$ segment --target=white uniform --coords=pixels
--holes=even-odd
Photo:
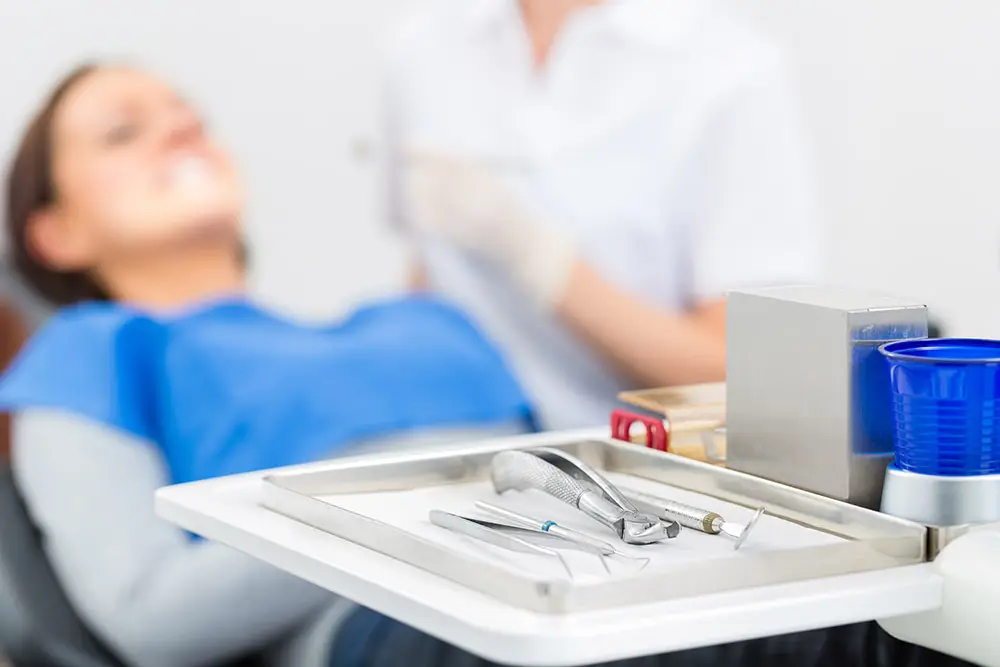
[[[416,145],[495,164],[527,206],[541,218],[571,234],[583,256],[607,279],[648,302],[675,311],[742,285],[812,281],[818,268],[814,211],[798,121],[779,54],[773,46],[710,0],[613,0],[575,13],[563,29],[543,70],[535,69],[516,0],[440,0],[403,23],[393,42],[388,70],[389,133],[394,146]],[[553,429],[605,424],[618,391],[635,387],[551,316],[530,307],[493,268],[454,248],[424,238],[418,240],[432,287],[465,307],[503,348],[537,404],[542,425]],[[406,211],[397,211],[398,223],[406,227]]]

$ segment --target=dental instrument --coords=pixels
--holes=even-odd
[[[617,556],[640,563],[639,570],[643,569],[650,562],[649,558],[636,557],[616,549],[613,545],[576,530],[562,526],[554,521],[548,520],[543,521],[484,501],[476,501],[475,506],[479,509],[510,521],[517,525],[551,534],[590,550],[594,550],[601,558],[602,566],[611,574],[603,558]]]
[[[531,454],[552,465],[578,481],[586,487],[590,487],[599,492],[607,499],[625,511],[638,512],[636,505],[611,482],[591,467],[578,458],[560,449],[544,447],[527,450]],[[681,523],[671,518],[664,518],[657,512],[649,512],[645,510],[640,511],[660,518],[667,537],[672,538],[679,534]]]
[[[429,520],[435,525],[507,550],[517,552],[557,558],[571,582],[574,578],[572,572],[562,555],[553,549],[533,544],[526,540],[497,529],[497,525],[457,515],[439,510],[431,510],[429,514]]]
[[[599,522],[611,528],[624,542],[632,544],[649,544],[661,541],[671,536],[668,527],[663,524],[657,516],[626,509],[608,499],[601,493],[586,487],[551,464],[532,454],[515,450],[508,450],[496,454],[491,463],[491,477],[495,491],[501,494],[511,490],[524,491],[530,489],[540,490],[578,509]]]
[[[734,541],[734,550],[738,550],[743,544],[764,513],[764,507],[759,507],[747,524],[737,524],[727,520],[718,513],[678,502],[656,497],[639,491],[627,490],[625,492],[634,504],[643,511],[656,515],[663,519],[677,520],[681,525],[708,534],[724,536]]]

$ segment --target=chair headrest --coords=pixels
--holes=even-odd
[[[22,317],[29,330],[33,330],[49,318],[56,309],[36,295],[25,285],[11,265],[8,257],[0,255],[0,296],[14,307]]]

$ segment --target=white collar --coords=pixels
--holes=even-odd
[[[583,11],[593,12],[600,17],[601,22],[619,32],[628,40],[660,48],[677,46],[693,31],[710,0],[604,0],[604,3]],[[473,30],[488,29],[512,18],[520,20],[518,0],[465,0],[467,9],[466,18]]]
[[[630,41],[640,42],[656,48],[672,48],[681,46],[687,36],[695,30],[710,0],[605,0],[605,4],[598,7],[607,11],[609,22],[616,28]]]
[[[477,30],[487,29],[496,25],[503,20],[515,15],[519,10],[517,0],[464,0],[466,7],[465,18],[472,29]]]

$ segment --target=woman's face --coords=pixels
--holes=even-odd
[[[43,255],[64,269],[86,269],[130,255],[209,234],[237,232],[243,202],[238,175],[227,154],[207,135],[198,114],[163,81],[137,70],[122,68],[100,68],[82,78],[63,98],[52,120],[52,173],[57,203],[38,217],[34,237]]]

